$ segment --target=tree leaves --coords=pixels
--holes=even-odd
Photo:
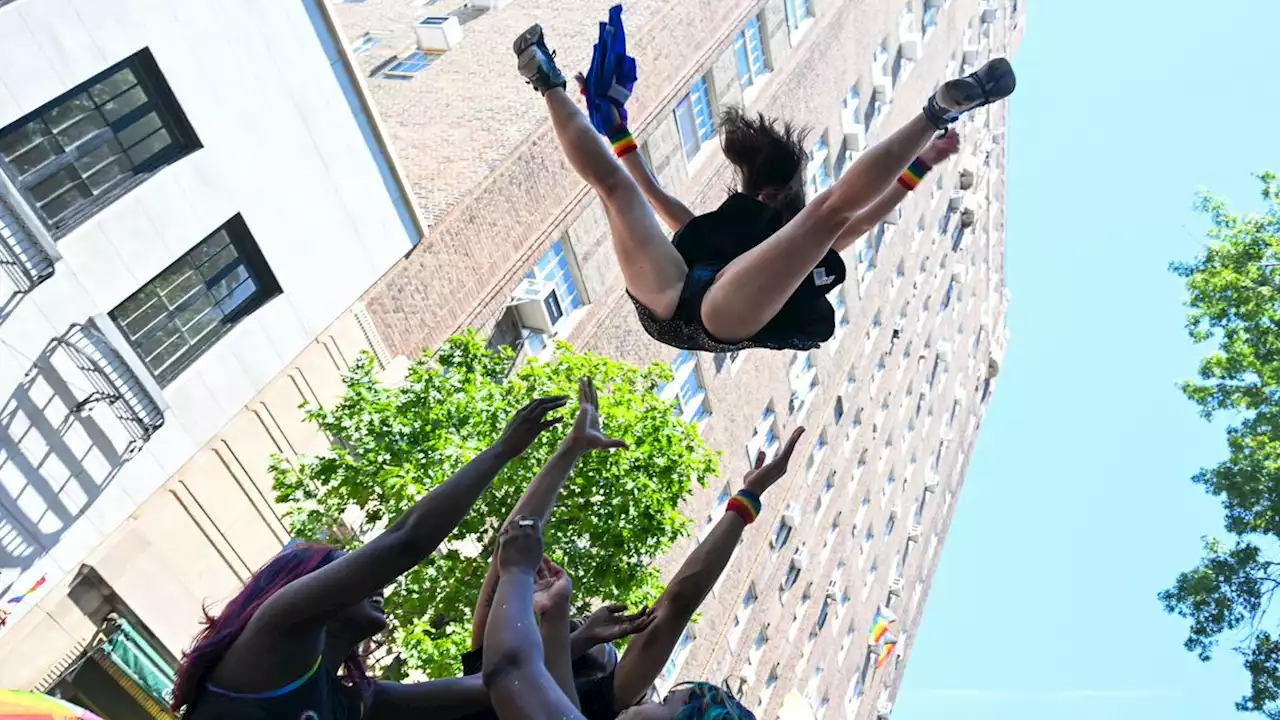
[[[1178,576],[1174,586],[1159,595],[1166,610],[1192,621],[1185,647],[1207,661],[1223,638],[1241,655],[1252,678],[1249,694],[1237,703],[1237,709],[1280,720],[1280,647],[1269,629],[1275,622],[1267,614],[1280,582],[1280,566],[1272,559],[1280,539],[1280,186],[1274,173],[1259,174],[1266,210],[1260,214],[1235,215],[1223,200],[1202,191],[1196,207],[1211,220],[1207,249],[1191,263],[1173,263],[1170,270],[1187,281],[1188,333],[1195,343],[1217,342],[1218,347],[1200,362],[1197,380],[1182,382],[1182,390],[1207,420],[1225,412],[1234,424],[1228,428],[1228,457],[1217,465],[1200,471],[1192,478],[1223,503],[1226,530],[1236,537],[1233,544],[1206,538],[1204,559],[1193,569]]]
[[[653,561],[689,530],[678,506],[696,484],[717,473],[717,459],[693,426],[674,416],[672,402],[660,399],[656,390],[672,376],[662,365],[639,368],[560,345],[554,362],[529,361],[510,376],[511,351],[490,351],[472,331],[450,338],[435,356],[415,362],[400,387],[388,387],[375,378],[373,358],[362,355],[348,372],[344,397],[331,408],[307,407],[307,417],[332,439],[333,448],[327,456],[303,458],[295,468],[277,458],[271,466],[278,500],[287,506],[285,519],[294,535],[348,546],[386,526],[493,441],[516,410],[536,396],[576,395],[578,378],[591,375],[600,391],[602,426],[610,436],[629,443],[626,451],[587,454],[566,483],[546,532],[548,554],[573,576],[577,609],[586,612],[596,600],[642,605],[653,601],[662,588]],[[540,437],[524,455],[511,462],[436,554],[390,587],[386,602],[392,641],[406,669],[439,678],[460,673],[459,655],[469,648],[470,622],[487,564],[488,550],[501,522],[564,434],[556,428]],[[577,409],[572,404],[561,412],[570,420]]]

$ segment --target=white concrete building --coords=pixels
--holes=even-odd
[[[165,603],[164,571],[150,566],[138,545],[117,551],[117,576],[86,560],[124,526],[138,521],[139,508],[320,338],[330,354],[347,355],[373,342],[333,329],[361,294],[416,243],[423,233],[341,47],[316,0],[282,3],[241,0],[0,0],[0,294],[0,590],[1,594],[0,687],[27,686],[50,666],[5,649],[37,647],[55,657],[86,642],[53,608],[88,571],[116,592],[131,568],[144,572],[132,583]],[[211,520],[227,492],[210,487],[204,496],[192,490],[180,506]],[[185,627],[154,630],[172,653],[189,639],[194,615]],[[279,538],[267,535],[257,556],[279,549]]]

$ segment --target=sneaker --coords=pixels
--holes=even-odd
[[[1004,58],[994,58],[976,71],[964,77],[947,82],[930,98],[924,109],[924,114],[933,124],[941,129],[955,122],[962,114],[1011,96],[1016,87],[1016,77],[1009,61]]]
[[[556,87],[563,89],[568,85],[563,75],[556,65],[554,53],[548,49],[541,26],[536,23],[519,36],[513,44],[513,49],[518,59],[519,72],[534,89],[543,94]]]

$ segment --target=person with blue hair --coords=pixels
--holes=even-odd
[[[740,186],[719,208],[699,216],[661,187],[639,153],[629,128],[626,105],[637,78],[635,59],[627,55],[621,5],[613,8],[601,31],[589,71],[579,79],[588,111],[585,117],[566,90],[567,84],[539,25],[532,26],[513,42],[520,74],[543,97],[555,133],[572,168],[591,186],[603,205],[627,289],[645,332],[663,344],[690,351],[729,352],[752,348],[810,351],[832,337],[835,329],[834,310],[825,296],[845,281],[846,269],[838,253],[876,224],[929,172],[938,157],[937,143],[949,143],[954,153],[954,135],[945,131],[964,114],[1010,96],[1017,83],[1007,59],[995,58],[968,76],[942,83],[912,120],[860,156],[829,189],[806,200],[805,173],[808,162],[803,131],[790,124],[728,107],[720,119],[721,146],[727,160],[736,168]],[[658,218],[676,235],[669,241]]]

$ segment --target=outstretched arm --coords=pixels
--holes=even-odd
[[[547,416],[566,403],[566,398],[544,398],[533,401],[517,412],[498,441],[475,458],[448,480],[429,492],[387,530],[358,549],[326,566],[289,584],[266,601],[251,620],[252,631],[241,636],[273,636],[321,627],[337,613],[364,600],[425,559],[453,530],[504,466],[523,452],[545,430],[559,422]]]
[[[666,191],[659,183],[650,170],[640,152],[637,150],[622,156],[621,163],[638,185],[643,194],[665,225],[673,232],[677,231],[696,215],[680,200]]]
[[[896,207],[904,200],[910,191],[896,180],[871,204],[855,215],[840,233],[832,247],[838,252],[843,252],[880,222]],[[931,168],[941,164],[958,150],[958,137],[954,130],[948,130],[930,143],[920,155],[920,159],[925,161]]]
[[[726,512],[711,532],[688,557],[655,604],[652,612],[654,619],[648,629],[634,638],[619,662],[614,677],[615,708],[620,712],[635,703],[651,686],[661,672],[693,615],[727,566],[746,526],[744,518],[736,512]],[[789,461],[804,430],[798,427],[789,438],[783,449],[772,462],[765,463],[763,452],[759,453],[754,468],[744,477],[744,488],[759,497],[785,475]]]
[[[549,520],[557,496],[580,457],[592,450],[625,448],[625,443],[605,437],[600,427],[598,408],[598,396],[590,378],[582,378],[579,387],[579,407],[574,426],[517,502],[507,520],[520,516],[534,517],[544,524]],[[496,568],[492,560],[481,588],[473,618],[472,649],[480,647],[485,634],[485,626],[497,584]]]
[[[548,718],[578,720],[584,718],[576,705],[556,683],[544,665],[544,646],[534,619],[533,596],[534,576],[542,558],[541,524],[535,517],[519,517],[504,528],[498,551],[500,574],[493,611],[486,629],[483,680],[496,713],[501,720],[544,720]]]

